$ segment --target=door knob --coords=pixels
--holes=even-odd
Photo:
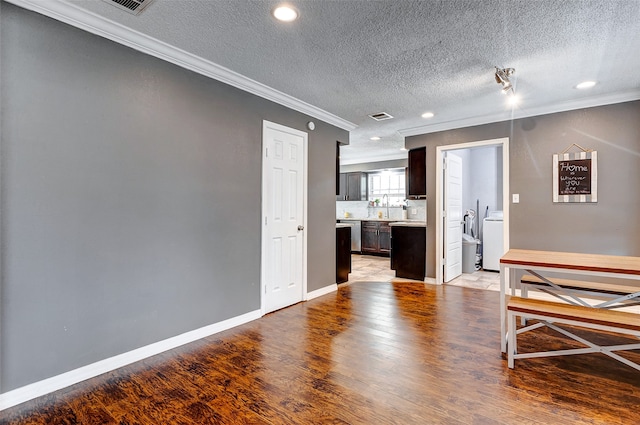
[[[298,225],[297,230],[300,231],[304,230],[304,226],[300,225]]]

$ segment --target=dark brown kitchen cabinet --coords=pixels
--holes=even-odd
[[[338,177],[338,189],[336,200],[339,201],[345,201],[347,197],[347,174],[345,173],[340,173]]]
[[[426,250],[426,230],[424,227],[392,226],[391,248],[391,269],[395,271],[396,277],[419,280],[424,280],[425,274]]]
[[[362,233],[362,242],[361,249],[363,254],[374,254],[388,256],[391,250],[391,230],[388,222],[362,221],[362,225],[361,229]]]
[[[358,201],[367,200],[367,177],[366,173],[360,172],[352,172],[350,173],[341,173],[339,176],[339,191],[337,197],[337,201]]]
[[[378,227],[375,222],[371,222],[363,221],[361,225],[362,238],[361,245],[361,250],[363,254],[368,253],[376,253],[378,250]]]
[[[407,184],[407,198],[413,198],[413,199],[426,197],[426,147],[422,147],[409,150],[408,157]]]
[[[351,227],[338,227],[336,230],[336,283],[343,283],[348,281],[348,275],[351,271]]]
[[[352,201],[358,201],[367,200],[367,177],[366,173],[357,172],[353,173],[347,173],[347,200]]]

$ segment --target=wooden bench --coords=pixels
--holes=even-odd
[[[513,296],[508,299],[507,307],[508,333],[508,367],[513,369],[515,359],[591,353],[601,352],[639,371],[640,365],[618,355],[613,352],[640,349],[640,343],[608,346],[600,346],[574,334],[567,330],[556,325],[557,323],[580,327],[631,335],[640,338],[640,314],[605,309],[601,309],[548,301]],[[547,326],[587,346],[586,348],[570,349],[529,353],[517,353],[517,335],[543,326]],[[539,322],[518,329],[516,327],[516,316],[528,319],[534,319]]]
[[[539,277],[531,275],[523,275],[520,280],[521,284],[521,293],[523,297],[528,297],[528,289],[533,289],[548,293],[572,304],[580,304],[588,306],[586,302],[577,300],[573,295],[586,296],[594,299],[607,300],[609,301],[593,306],[601,308],[612,308],[624,306],[636,305],[640,304],[639,298],[633,296],[640,291],[640,287],[616,283],[606,283],[574,280],[559,278],[552,278],[551,282],[559,287],[559,289],[552,286]]]

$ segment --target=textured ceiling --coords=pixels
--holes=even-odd
[[[289,2],[299,10],[300,18],[292,23],[279,23],[270,16],[271,9],[281,2],[240,0],[156,0],[140,16],[133,16],[100,0],[69,0],[68,2],[231,70],[358,125],[351,133],[349,146],[341,150],[344,162],[362,162],[385,156],[397,156],[404,141],[403,136],[571,108],[577,105],[593,105],[640,98],[640,0],[521,0],[422,1],[294,0]],[[494,65],[516,68],[513,80],[522,102],[512,112],[493,77]],[[393,120],[374,122],[366,115],[382,111],[392,114]],[[587,91],[576,90],[574,85],[585,80],[596,80],[599,84]],[[436,115],[427,121],[419,115],[430,110]],[[380,141],[368,140],[373,136],[381,137]]]

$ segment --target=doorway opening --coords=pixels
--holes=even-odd
[[[501,151],[500,159],[501,166],[496,172],[501,175],[501,185],[497,188],[499,199],[495,208],[502,208],[503,231],[502,238],[502,248],[505,252],[509,247],[509,138],[503,138],[436,147],[436,284],[441,284],[456,277],[456,273],[462,268],[462,233],[473,233],[473,238],[479,238],[479,222],[487,213],[486,202],[475,208],[469,207],[462,209],[462,202],[450,201],[447,192],[447,177],[446,173],[452,171],[445,168],[446,156],[456,151],[463,154],[467,150],[495,147],[497,152]],[[468,216],[472,208],[474,210],[476,225],[472,230]],[[453,176],[449,183],[459,177]]]

